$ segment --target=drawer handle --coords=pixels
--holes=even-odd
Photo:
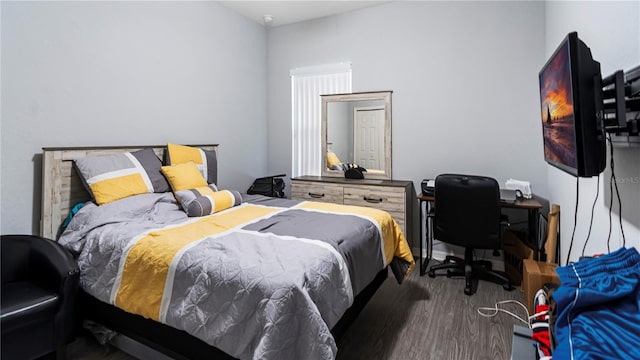
[[[326,195],[324,194],[318,194],[309,192],[308,195],[313,198],[322,198]]]
[[[370,198],[366,196],[364,196],[363,199],[368,202],[371,203],[380,203],[384,200],[381,198]]]

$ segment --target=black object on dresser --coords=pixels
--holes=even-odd
[[[284,180],[281,178],[286,176],[286,174],[279,174],[265,177],[257,178],[247,191],[247,194],[256,194],[271,197],[285,198],[284,192],[285,186]]]

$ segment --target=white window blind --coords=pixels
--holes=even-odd
[[[352,93],[351,63],[340,63],[328,65],[299,68],[291,70],[292,100],[292,140],[292,176],[321,175],[321,149],[322,145],[321,138],[321,99],[320,95],[331,94]]]

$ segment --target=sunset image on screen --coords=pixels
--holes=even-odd
[[[576,144],[573,105],[573,99],[571,79],[568,43],[565,43],[557,52],[553,58],[540,74],[541,108],[544,142],[544,153],[547,160],[566,165],[572,168],[576,169]]]

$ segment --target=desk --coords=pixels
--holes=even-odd
[[[431,205],[434,201],[434,195],[425,195],[420,192],[417,196],[420,201],[420,209],[422,212],[422,202],[426,203],[425,208],[425,219],[426,241],[425,245],[426,257],[423,263],[423,241],[425,238],[425,234],[423,234],[422,226],[420,226],[420,236],[419,240],[420,244],[419,265],[421,277],[426,273],[426,269],[432,257],[433,237],[433,229],[429,224],[429,220],[433,215],[431,211]],[[534,199],[518,198],[515,202],[511,203],[507,202],[501,202],[501,208],[523,209],[528,211],[529,242],[534,245],[537,257],[538,244],[536,238],[537,233],[538,213],[542,206],[540,202]]]

